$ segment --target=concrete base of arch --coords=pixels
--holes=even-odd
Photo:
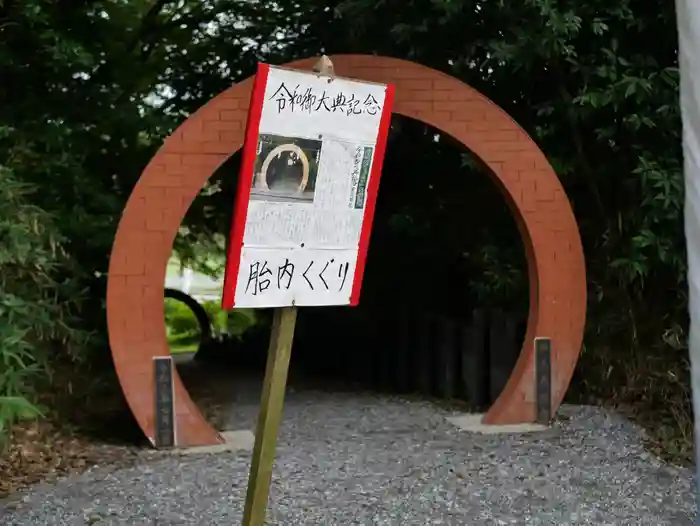
[[[586,290],[584,257],[576,220],[561,184],[542,152],[521,128],[495,104],[459,80],[419,64],[386,57],[355,55],[331,56],[337,75],[396,85],[395,112],[426,123],[457,139],[485,163],[509,204],[522,235],[529,265],[530,311],[523,349],[505,389],[484,417],[484,423],[500,425],[535,422],[534,337],[549,337],[552,341],[552,414],[558,409],[572,376],[581,347],[586,311]],[[163,291],[167,264],[176,233],[191,202],[215,170],[242,145],[252,79],[246,79],[217,96],[190,117],[166,140],[143,172],[125,208],[113,246],[109,270],[107,308],[110,344],[117,373],[128,403],[144,433],[154,442],[153,356],[168,356],[164,319]],[[208,424],[177,377],[175,383],[177,440],[180,447],[221,443],[220,435]],[[310,70],[317,59],[312,58],[290,63],[287,67]]]

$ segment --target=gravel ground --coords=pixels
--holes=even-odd
[[[410,525],[632,525],[637,526],[692,525],[694,516],[693,479],[689,470],[669,466],[644,451],[641,430],[622,418],[592,407],[564,407],[551,430],[519,435],[479,435],[458,430],[443,418],[450,413],[431,404],[367,394],[293,391],[288,394],[268,515],[268,524],[289,526]],[[49,486],[39,486],[12,502],[0,503],[0,524],[30,526],[100,524],[127,525],[240,525],[250,452],[211,455],[179,456],[151,454],[135,467],[115,471],[99,467]],[[238,387],[231,419],[239,429],[252,429],[257,392]]]

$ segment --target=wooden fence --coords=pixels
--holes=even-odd
[[[516,362],[523,342],[525,325],[525,317],[497,310],[476,310],[465,318],[453,318],[408,308],[398,309],[377,316],[378,309],[353,308],[301,308],[296,331],[292,364],[322,377],[334,377],[370,385],[378,391],[404,394],[413,393],[446,399],[462,400],[479,409],[489,407],[503,389]],[[234,343],[210,345],[212,337],[211,324],[204,309],[192,298],[178,290],[166,289],[165,296],[185,302],[194,312],[202,328],[202,340],[198,357],[219,363],[218,357],[241,366],[249,356],[251,363],[263,365],[269,337],[268,331],[253,331],[242,345]]]
[[[339,315],[336,309],[309,309],[301,311],[294,351],[295,358],[302,367],[313,369],[316,374],[341,377],[366,383],[383,392],[420,394],[446,399],[464,400],[476,408],[487,408],[497,397],[505,385],[521,350],[525,329],[524,317],[497,310],[476,310],[466,319],[458,319],[407,309],[374,320],[344,313]]]

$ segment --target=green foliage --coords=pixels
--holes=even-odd
[[[239,340],[243,338],[244,334],[251,329],[263,327],[265,323],[264,317],[258,315],[256,310],[250,309],[238,309],[230,311],[220,311],[219,316],[222,316],[221,321],[225,324],[227,333],[231,336]]]
[[[19,182],[9,168],[0,165],[0,439],[14,421],[39,415],[39,410],[30,402],[34,399],[33,384],[39,374],[46,371],[50,351],[56,345],[68,346],[69,340],[73,343],[80,341],[81,335],[72,329],[74,321],[72,314],[79,292],[71,288],[69,283],[59,281],[58,271],[65,258],[63,247],[64,240],[55,225],[53,217],[28,202],[36,190],[27,184]]]
[[[342,0],[335,11],[352,32],[351,41],[364,50],[415,59],[466,80],[507,110],[535,138],[555,166],[573,205],[581,227],[591,291],[591,335],[626,347],[663,345],[661,335],[672,326],[683,323],[685,308],[685,257],[682,221],[683,190],[678,89],[677,40],[673,2],[645,6],[630,0],[620,2],[528,0],[517,2],[465,0],[412,0],[398,5],[395,1]],[[510,240],[494,236],[483,250],[471,250],[472,257],[488,256],[491,270],[508,268]],[[504,290],[503,282],[512,282],[512,273],[499,271],[496,276],[482,274],[473,285],[484,295]]]
[[[169,338],[179,336],[184,334],[199,333],[200,329],[196,318],[191,310],[182,302],[169,298],[165,298],[165,320]]]
[[[190,347],[198,343],[201,335],[199,326],[195,316],[191,309],[181,302],[170,298],[165,298],[165,317],[168,342],[172,350],[184,347]],[[240,340],[247,330],[261,324],[253,309],[239,309],[231,311],[225,311],[220,306],[220,301],[207,300],[201,304],[210,319],[214,333],[219,334],[225,333]]]
[[[273,4],[224,0],[202,2],[157,0],[74,2],[46,2],[42,0],[6,0],[0,3],[0,69],[4,76],[0,88],[0,165],[0,219],[3,229],[0,268],[0,397],[31,396],[36,381],[48,379],[50,361],[69,357],[104,366],[109,361],[104,306],[109,253],[120,214],[138,176],[166,135],[188,114],[243,75],[252,72],[259,57],[281,63],[295,47],[301,55],[312,54],[316,37],[302,34],[310,16],[303,7],[286,1]],[[195,205],[190,211],[182,234],[175,247],[192,245],[219,246],[221,229],[212,229],[209,209]],[[2,398],[4,419],[15,413],[13,398]]]

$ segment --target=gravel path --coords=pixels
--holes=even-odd
[[[445,420],[446,411],[427,403],[363,394],[302,391],[288,393],[268,516],[268,524],[289,526],[412,525],[632,525],[637,526],[692,525],[694,508],[692,474],[687,470],[669,466],[643,451],[640,430],[625,420],[592,407],[564,407],[555,425],[545,432],[517,435],[480,435],[460,431]],[[156,455],[131,468],[116,471],[100,468],[28,492],[21,504],[0,504],[0,523],[7,526],[107,524],[122,525],[239,525],[251,453],[242,452],[184,457]],[[243,396],[238,391],[233,418],[239,428],[252,428],[257,392]]]

